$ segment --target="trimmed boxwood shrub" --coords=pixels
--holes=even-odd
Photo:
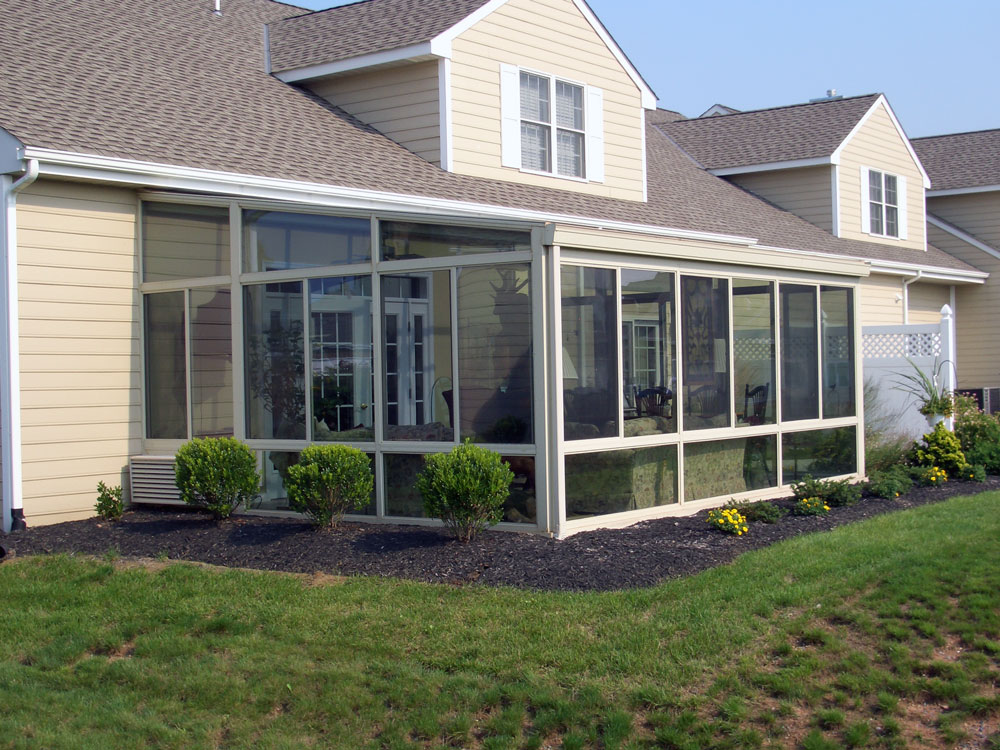
[[[374,485],[374,481],[368,456],[359,449],[342,445],[312,445],[302,451],[298,463],[288,468],[285,484],[291,508],[310,517],[314,525],[319,528],[331,528],[336,526],[346,511],[362,509],[369,501]]]
[[[241,504],[245,505],[259,493],[260,479],[254,455],[248,446],[233,438],[196,438],[181,446],[177,453],[175,461],[175,480],[184,502],[209,511],[216,519],[227,519]]]
[[[448,453],[424,456],[425,466],[417,478],[417,487],[423,497],[425,514],[429,517],[441,519],[461,542],[467,543],[479,532],[502,519],[503,506],[509,494],[509,490],[514,474],[498,453],[473,444],[468,440]]]

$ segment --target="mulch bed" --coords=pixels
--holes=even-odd
[[[833,508],[828,515],[808,517],[786,516],[775,524],[753,523],[750,533],[739,537],[721,533],[706,524],[706,513],[643,522],[625,529],[605,529],[577,534],[561,541],[536,535],[499,532],[485,533],[466,546],[451,539],[443,529],[381,524],[345,523],[331,532],[316,532],[304,521],[244,516],[218,524],[199,512],[158,509],[134,509],[114,524],[96,518],[35,528],[3,538],[3,544],[20,556],[63,552],[102,556],[112,550],[126,558],[164,557],[226,566],[288,572],[395,577],[458,585],[469,584],[551,590],[600,591],[644,587],[729,562],[739,555],[800,534],[826,530],[874,516],[982,491],[1000,489],[1000,477],[990,477],[984,485],[951,483],[938,487],[916,488],[895,501],[868,497],[853,507]],[[791,498],[774,502],[791,508]]]

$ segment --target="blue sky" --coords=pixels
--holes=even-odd
[[[845,96],[884,92],[908,135],[913,137],[1000,127],[1000,0],[770,0],[588,0],[594,10],[659,97],[661,106],[695,117],[716,102],[744,110],[803,102],[823,95],[832,87]],[[300,6],[318,9],[346,4],[346,0],[296,0]]]

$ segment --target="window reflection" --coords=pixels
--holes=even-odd
[[[772,435],[743,438],[732,440],[690,443],[684,447],[685,469],[685,500],[690,501],[715,497],[777,486],[777,472],[776,437]]]
[[[531,236],[529,231],[425,224],[411,222],[383,221],[380,226],[382,260],[449,257],[513,251],[527,251],[531,249]]]
[[[685,276],[681,278],[684,406],[684,430],[725,427],[730,425],[729,345],[729,315],[728,310],[729,284],[727,279]]]
[[[244,267],[250,272],[279,270],[367,262],[371,256],[371,224],[369,219],[340,217],[271,211],[246,210],[244,214]]]
[[[781,399],[783,421],[814,419],[819,416],[818,397],[817,287],[802,285],[780,284],[780,297],[782,390]]]
[[[857,437],[856,426],[804,432],[790,433],[782,436],[782,480],[784,484],[800,481],[808,475],[817,479],[855,473],[857,469]]]
[[[192,437],[232,436],[233,429],[231,306],[231,288],[192,289],[190,293],[190,316]]]
[[[674,504],[678,502],[677,491],[677,446],[657,446],[648,448],[568,455],[565,460],[567,519],[582,518]]]
[[[642,435],[676,432],[675,398],[676,380],[674,274],[630,269],[623,269],[621,273],[623,365],[624,386],[623,403],[624,437]]]
[[[145,295],[145,358],[147,437],[155,439],[187,439],[187,412],[186,349],[185,340],[186,318],[184,291]]]
[[[821,290],[821,315],[823,350],[823,418],[849,417],[855,415],[854,326],[853,289],[823,286]]]
[[[733,279],[733,357],[737,427],[775,423],[775,355],[774,282],[739,279]]]
[[[192,206],[163,203],[143,203],[143,281],[150,282],[202,277],[225,276],[230,275],[230,247],[229,210],[223,207]]]

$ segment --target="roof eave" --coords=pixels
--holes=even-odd
[[[1000,185],[987,185],[983,186],[975,186],[936,190],[928,190],[925,196],[929,198],[990,192],[996,192],[1000,191]]]
[[[721,177],[758,172],[781,170],[817,166],[830,165],[834,163],[831,156],[822,156],[820,157],[764,163],[749,165],[720,168],[706,170],[711,174]]]
[[[450,45],[444,46],[431,41],[330,62],[295,69],[272,72],[275,77],[286,83],[296,83],[368,69],[390,65],[417,62],[441,58],[450,58],[451,52]]]

